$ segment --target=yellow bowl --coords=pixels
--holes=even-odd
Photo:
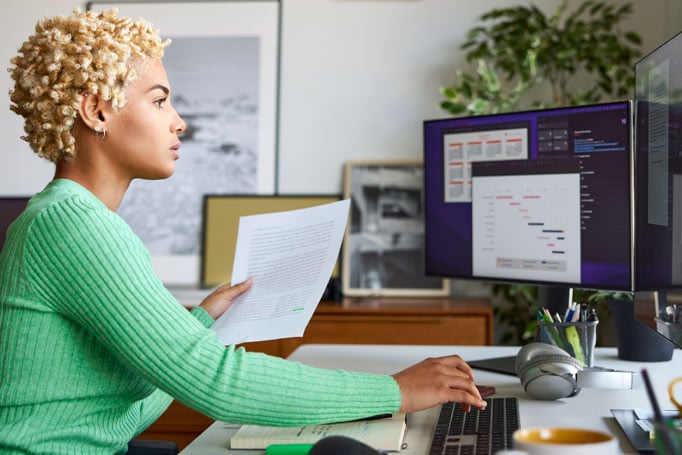
[[[568,454],[597,454],[602,455],[615,453],[617,446],[616,441],[612,435],[604,432],[589,429],[561,427],[534,427],[536,428],[519,429],[514,434],[514,448],[533,454],[561,455]]]

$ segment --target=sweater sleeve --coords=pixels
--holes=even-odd
[[[137,436],[145,430],[161,416],[168,408],[173,401],[173,397],[169,395],[161,389],[156,389],[153,393],[144,399],[140,404],[141,409],[140,418],[135,436]]]
[[[141,407],[141,416],[138,429],[136,435],[140,434],[160,417],[168,408],[173,401],[173,397],[169,395],[160,389],[158,389],[146,398],[142,400]],[[191,312],[205,327],[209,328],[213,325],[214,321],[210,315],[201,307],[194,307]]]
[[[401,394],[395,379],[387,375],[319,369],[271,356],[223,346],[212,330],[207,328],[209,316],[201,309],[193,316],[173,298],[153,272],[148,252],[122,219],[104,208],[94,207],[91,201],[74,198],[49,208],[34,222],[26,261],[34,273],[35,290],[48,304],[83,326],[123,364],[171,396],[214,419],[237,422],[271,425],[297,425],[355,419],[374,414],[396,412],[400,406]]]
[[[203,326],[207,328],[211,328],[215,322],[211,316],[201,307],[197,306],[192,309],[191,312],[194,316]]]

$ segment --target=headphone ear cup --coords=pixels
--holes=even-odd
[[[555,355],[562,356],[566,356],[570,357],[570,354],[564,350],[556,346],[550,344],[538,342],[532,342],[522,347],[516,356],[515,365],[515,369],[518,376],[522,368],[530,361],[539,356]]]
[[[532,343],[522,348],[517,357],[516,365],[517,373],[526,392],[533,398],[543,400],[553,400],[573,396],[579,392],[576,380],[577,372],[582,370],[581,363],[560,348],[542,343]]]

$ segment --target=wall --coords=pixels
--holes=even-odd
[[[282,0],[282,30],[278,188],[281,194],[317,193],[328,194],[341,193],[342,164],[348,160],[419,158],[421,154],[421,121],[444,116],[437,106],[440,99],[438,88],[453,82],[454,72],[462,64],[463,56],[459,48],[465,33],[482,13],[495,7],[510,6],[518,2],[498,0],[480,0],[473,2],[462,0]],[[6,108],[0,110],[0,137],[4,138],[4,165],[0,167],[0,195],[23,195],[35,193],[52,177],[52,165],[34,156],[21,139],[22,124],[17,116]],[[31,32],[35,21],[46,14],[64,13],[83,3],[61,0],[25,0],[13,4],[12,13],[0,16],[0,61],[4,69],[21,43]],[[643,50],[648,51],[682,29],[682,6],[675,0],[634,1],[635,13],[624,27],[637,31],[644,39]],[[10,76],[3,70],[0,74],[0,91],[5,95],[10,87]],[[535,0],[535,4],[548,11],[553,11],[560,0]]]

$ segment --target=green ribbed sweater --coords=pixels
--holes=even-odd
[[[126,444],[162,414],[174,398],[217,420],[272,425],[298,425],[352,419],[374,414],[398,411],[401,397],[397,384],[391,376],[318,369],[278,358],[223,346],[210,328],[213,319],[199,307],[188,313],[167,291],[151,269],[149,253],[127,224],[92,194],[72,180],[55,180],[31,200],[26,210],[11,226],[0,259],[0,453],[102,454],[125,453]]]

